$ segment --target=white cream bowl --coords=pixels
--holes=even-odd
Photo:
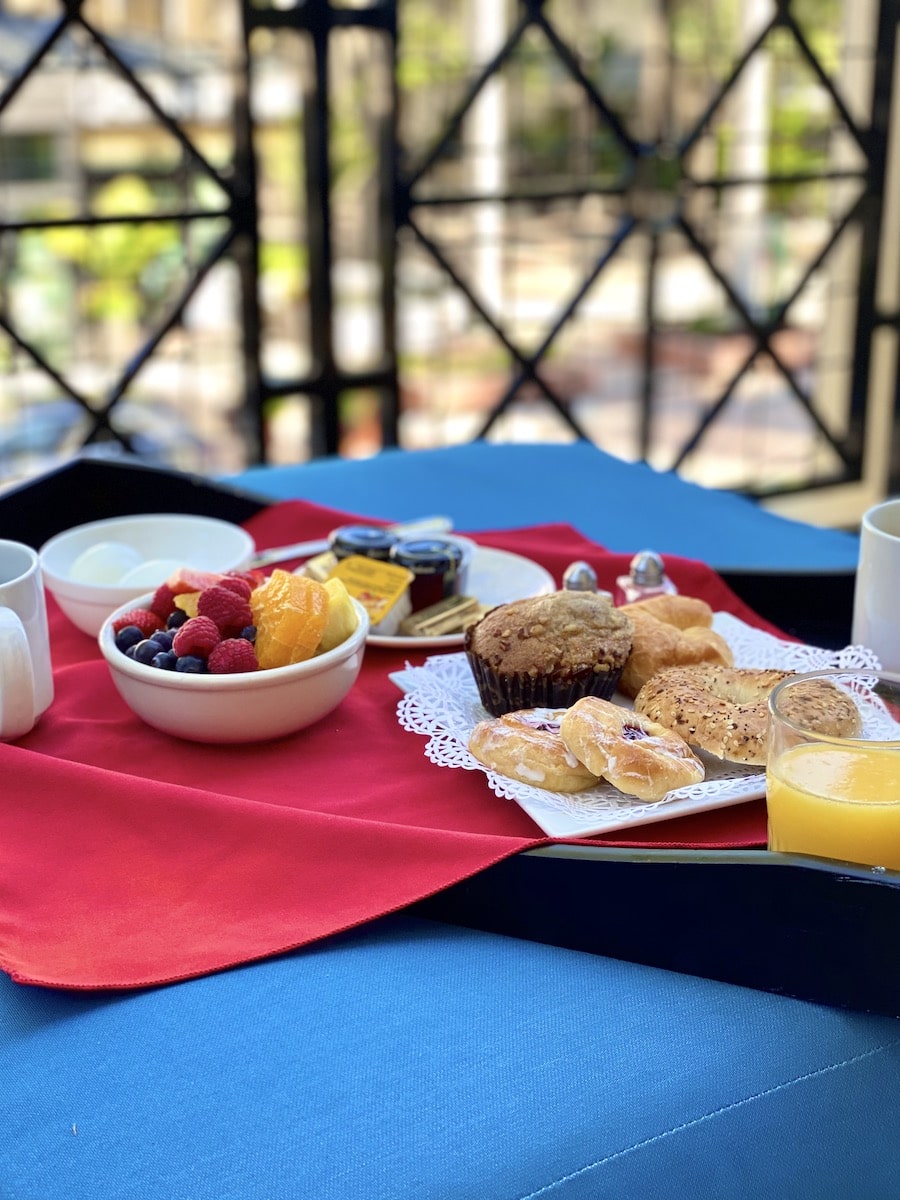
[[[216,518],[162,513],[113,518],[82,524],[55,535],[39,551],[45,587],[68,618],[83,632],[96,637],[110,612],[137,600],[149,587],[154,588],[169,575],[171,564],[214,572],[224,572],[245,567],[255,552],[254,539],[240,526]],[[78,560],[93,548],[109,543],[130,547],[144,565],[154,560],[161,564],[161,576],[156,582],[146,578],[130,587],[112,583],[94,583],[72,578],[71,572]]]
[[[294,665],[233,674],[190,674],[165,670],[135,662],[116,646],[113,622],[130,608],[148,605],[153,595],[148,593],[108,616],[97,639],[117,690],[133,712],[153,728],[183,739],[205,743],[232,744],[270,740],[290,734],[312,725],[337,707],[350,691],[359,674],[363,661],[369,624],[366,608],[352,600],[359,621],[353,633],[338,646],[309,660]]]

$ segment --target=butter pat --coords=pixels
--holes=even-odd
[[[337,557],[330,551],[326,551],[311,558],[295,572],[323,583],[331,576],[338,561]]]
[[[481,606],[475,597],[453,595],[416,612],[401,621],[400,632],[405,635],[420,637],[431,637],[463,632],[466,626],[481,615]]]
[[[357,599],[367,610],[370,620],[370,632],[378,635],[391,636],[397,633],[401,622],[411,611],[409,586],[413,579],[412,572],[391,563],[383,562],[360,555],[352,555],[339,561],[330,574],[330,578],[340,578],[350,595]]]

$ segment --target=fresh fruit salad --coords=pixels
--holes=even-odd
[[[157,669],[193,674],[230,674],[274,668],[306,661],[339,645],[357,628],[358,616],[344,584],[336,578],[323,583],[276,568],[268,578],[259,570],[217,573],[178,568],[155,591],[148,607],[132,609],[116,618],[113,625],[117,649],[135,661]]]

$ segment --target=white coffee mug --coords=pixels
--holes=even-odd
[[[29,732],[53,700],[54,690],[45,597],[38,555],[30,546],[8,540],[0,540],[0,740],[13,740]]]
[[[900,671],[900,497],[879,504],[866,512],[862,520],[859,561],[855,587],[852,634],[853,643],[867,646],[877,654],[885,670]]]

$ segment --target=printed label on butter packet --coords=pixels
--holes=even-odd
[[[359,555],[352,555],[339,561],[330,576],[340,578],[350,594],[363,604],[369,613],[371,630],[377,633],[390,633],[389,625],[396,629],[401,621],[410,611],[408,590],[414,575],[405,568]]]

